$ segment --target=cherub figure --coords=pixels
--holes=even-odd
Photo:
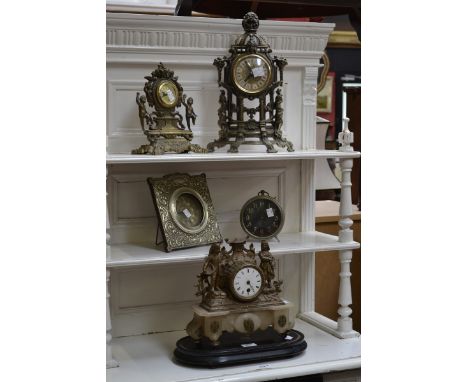
[[[262,270],[265,277],[266,283],[268,288],[272,288],[271,281],[275,278],[274,263],[274,259],[270,252],[270,248],[267,241],[263,240],[261,242],[261,249],[258,255],[261,261],[260,266],[261,270]]]
[[[186,100],[186,94],[183,94],[182,99],[182,104],[185,106],[186,110],[186,120],[188,128],[191,132],[191,122],[192,122],[194,126],[196,119],[197,116],[193,108],[193,99],[194,98],[190,97]]]
[[[145,106],[146,100],[146,99],[145,95],[141,95],[141,97],[139,92],[137,92],[136,95],[136,102],[138,105],[140,123],[143,130],[144,132],[145,130],[144,128],[145,124],[144,125],[145,118],[149,123],[151,120],[150,116],[148,113]]]

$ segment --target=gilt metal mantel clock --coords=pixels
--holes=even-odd
[[[289,151],[294,151],[292,143],[282,136],[283,114],[283,97],[282,93],[283,77],[283,70],[287,63],[286,59],[269,55],[272,51],[268,44],[257,32],[259,21],[256,13],[250,12],[245,15],[242,23],[245,33],[237,39],[230,49],[231,57],[216,58],[213,63],[218,69],[218,83],[221,88],[219,100],[220,105],[218,112],[219,138],[207,145],[208,151],[214,151],[215,148],[230,145],[229,152],[238,152],[239,145],[265,145],[269,153],[277,152],[276,146],[285,148]]]
[[[194,316],[186,329],[188,336],[179,340],[174,354],[177,360],[183,363],[201,366],[219,366],[247,362],[255,362],[292,356],[301,353],[307,346],[302,333],[292,329],[294,322],[293,304],[280,297],[282,281],[278,280],[274,258],[267,241],[262,240],[260,251],[256,252],[252,243],[247,250],[245,241],[234,241],[230,242],[226,240],[231,248],[229,250],[217,243],[212,244],[202,267],[202,271],[198,276],[197,293],[202,299],[200,304],[193,306]]]
[[[150,76],[145,76],[146,82],[144,88],[145,95],[136,94],[136,102],[138,106],[140,124],[143,131],[151,144],[145,144],[132,151],[132,154],[163,154],[167,152],[181,153],[190,151],[197,152],[206,152],[206,150],[198,145],[191,143],[193,136],[190,123],[194,124],[197,116],[194,110],[192,97],[187,98],[186,94],[183,93],[183,89],[173,71],[168,69],[160,62],[157,68],[152,72]],[[185,108],[185,114],[186,126],[184,123],[182,115],[175,109],[183,105]],[[146,103],[155,110],[149,113],[146,108]]]

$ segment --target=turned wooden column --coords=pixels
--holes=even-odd
[[[352,304],[350,263],[352,259],[352,250],[343,250],[339,252],[340,268],[340,280],[338,304],[339,304],[338,312],[339,316],[338,321],[338,331],[341,337],[345,338],[355,336],[352,327],[352,319],[350,316],[352,312],[350,305]],[[351,218],[352,214],[351,173],[353,163],[353,159],[341,159],[340,164],[342,175],[340,208],[339,212],[340,216],[339,225],[340,226],[339,237],[339,242],[349,242],[353,241],[353,232],[351,228],[353,222]],[[353,133],[349,130],[348,125],[349,119],[344,117],[344,127],[343,131],[339,133],[338,141],[340,144],[340,151],[353,151],[352,142],[353,144]]]

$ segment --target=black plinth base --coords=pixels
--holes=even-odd
[[[218,346],[213,345],[208,339],[202,338],[198,343],[188,336],[183,338],[178,341],[174,352],[175,358],[178,362],[192,366],[209,367],[218,367],[244,363],[248,363],[263,362],[276,359],[287,358],[300,354],[306,349],[307,345],[301,332],[294,330],[290,330],[284,334],[280,335],[270,328],[266,330],[256,332],[247,337],[238,333],[229,333],[225,332],[219,339],[220,343]]]

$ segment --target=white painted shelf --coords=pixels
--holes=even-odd
[[[178,250],[167,253],[161,250],[155,248],[154,243],[143,243],[139,244],[125,244],[111,245],[109,255],[107,259],[107,268],[151,265],[181,262],[193,262],[202,260],[207,256],[208,252],[209,246],[204,246]],[[326,251],[354,249],[359,248],[359,243],[353,241],[344,243],[337,241],[339,237],[319,232],[302,232],[298,233],[285,233],[279,235],[280,243],[273,240],[269,241],[272,254],[277,256],[280,255],[305,253]],[[260,243],[256,243],[257,250]]]
[[[201,381],[206,382],[221,381],[225,382],[252,381],[264,381],[299,376],[360,368],[361,363],[360,352],[360,337],[345,339],[339,339],[301,320],[296,320],[295,328],[304,334],[308,346],[304,353],[296,357],[282,360],[212,369],[197,368],[179,365],[172,359],[176,341],[186,335],[185,331],[177,331],[146,335],[113,338],[113,355],[121,366],[107,370],[107,382],[164,382],[168,381],[187,382]]]
[[[239,153],[232,153],[218,152],[202,154],[197,153],[177,154],[151,155],[112,154],[108,154],[106,159],[108,164],[130,164],[153,163],[173,163],[196,162],[219,162],[242,161],[268,161],[308,159],[325,158],[359,158],[361,153],[354,151],[349,152],[334,150],[299,150],[292,152],[279,152],[274,154],[249,152]]]

